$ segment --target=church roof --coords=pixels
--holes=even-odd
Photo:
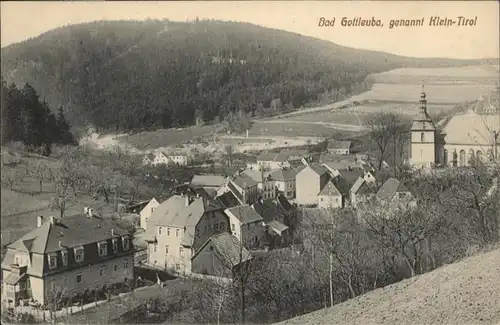
[[[457,115],[452,117],[445,126],[443,130],[445,134],[445,142],[449,144],[459,144],[482,145],[488,146],[493,144],[494,140],[493,131],[500,132],[500,120],[498,116],[494,115],[482,115],[470,113],[469,114]]]
[[[422,91],[420,101],[420,106],[418,114],[413,121],[413,123],[411,129],[413,131],[435,131],[436,127],[433,122],[430,116],[428,115],[426,107],[427,102],[426,99],[426,95],[424,91],[423,90],[423,85],[422,87]]]

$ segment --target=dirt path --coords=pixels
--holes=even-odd
[[[460,262],[448,265],[426,274],[379,289],[332,307],[291,319],[277,324],[302,324],[306,325],[335,324],[351,325],[360,324],[471,324],[500,324],[500,248],[491,252],[469,258]]]

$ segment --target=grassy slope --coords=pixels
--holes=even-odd
[[[500,320],[500,248],[487,253],[475,256],[454,264],[448,265],[433,271],[368,293],[330,308],[308,314],[279,323],[283,325],[302,324],[306,325],[319,324],[406,324],[498,324]]]

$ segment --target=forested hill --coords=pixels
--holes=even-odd
[[[53,107],[63,107],[70,122],[75,125],[92,124],[102,131],[124,131],[173,127],[194,124],[197,118],[207,121],[222,119],[232,112],[242,111],[261,115],[271,110],[289,110],[317,100],[325,93],[333,94],[335,99],[370,88],[369,74],[404,66],[442,66],[476,64],[480,62],[444,59],[416,59],[392,55],[385,53],[346,48],[329,42],[279,30],[270,29],[246,23],[210,21],[177,22],[150,20],[144,22],[130,21],[95,22],[58,28],[31,39],[2,49],[2,75],[9,84],[15,82],[20,88],[27,82]]]

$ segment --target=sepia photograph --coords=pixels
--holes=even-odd
[[[6,324],[216,324],[349,325],[378,324],[431,325],[500,324],[500,2],[491,1],[1,1],[1,323]]]

